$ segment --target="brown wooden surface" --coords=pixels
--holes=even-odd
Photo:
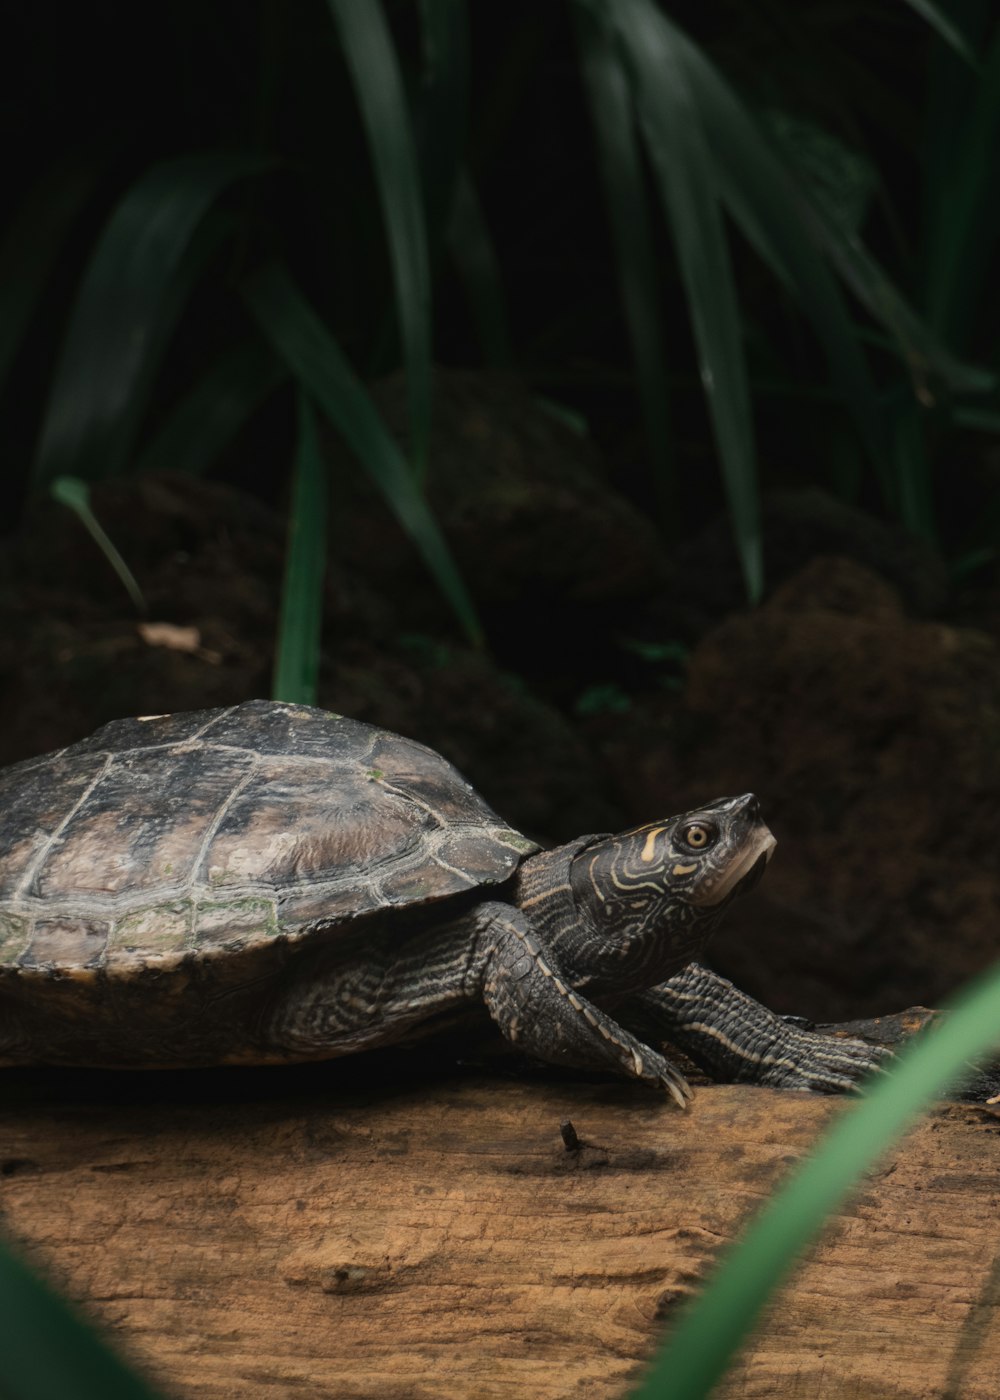
[[[0,1208],[5,1229],[171,1394],[182,1397],[322,1397],[375,1400],[487,1397],[620,1397],[721,1249],[843,1107],[838,1101],[745,1087],[702,1086],[688,1114],[629,1084],[440,1071],[421,1078],[389,1058],[358,1080],[344,1067],[225,1074],[128,1076],[5,1072],[0,1100]],[[997,1399],[1000,1384],[1000,1111],[955,1103],[935,1109],[831,1224],[719,1391],[720,1396]],[[585,1146],[568,1153],[558,1130],[570,1118]]]

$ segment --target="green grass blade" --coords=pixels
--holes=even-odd
[[[719,73],[682,31],[664,18],[677,61],[682,67],[706,134],[712,171],[722,197],[745,235],[784,284],[794,291],[822,343],[832,372],[872,463],[889,492],[885,464],[886,444],[878,402],[867,364],[853,330],[842,293],[805,227],[800,202],[785,171],[756,127],[751,115]]]
[[[137,471],[178,471],[203,475],[263,401],[288,377],[288,367],[255,337],[236,346],[211,366],[173,408],[135,462]]]
[[[618,0],[604,11],[617,27],[634,84],[636,112],[674,239],[695,333],[702,384],[706,394],[736,541],[749,597],[755,601],[763,591],[763,569],[753,432],[739,314],[730,259],[713,181],[713,161],[702,130],[699,107],[678,54],[673,32],[651,0]]]
[[[499,264],[473,181],[466,168],[459,169],[446,237],[448,248],[463,286],[486,363],[495,367],[510,365],[512,355]]]
[[[960,123],[939,174],[940,185],[929,192],[927,308],[932,323],[951,345],[966,346],[981,310],[980,300],[993,262],[1000,223],[1000,209],[996,198],[997,152],[1000,141],[1000,25],[988,49],[983,69],[966,117]]]
[[[435,265],[446,233],[466,139],[469,99],[469,46],[468,15],[465,0],[420,0],[423,58],[415,115],[416,135],[426,214],[431,265]]]
[[[68,169],[62,168],[48,173],[33,187],[11,220],[0,244],[0,385],[4,381],[21,342],[28,328],[58,252],[94,182],[94,173],[82,165]]]
[[[60,355],[44,421],[35,469],[35,484],[39,489],[62,474],[92,479],[117,473],[127,464],[153,375],[183,302],[185,289],[216,244],[217,233],[201,227],[210,207],[230,183],[266,169],[267,162],[259,155],[216,152],[156,165],[125,194],[102,233],[84,275]]]
[[[403,84],[381,5],[377,0],[328,0],[345,56],[368,139],[390,255],[408,389],[411,454],[418,480],[424,476],[431,409],[431,305],[429,260],[419,168]]]
[[[627,76],[614,42],[614,32],[607,15],[577,5],[573,11],[584,85],[596,137],[598,159],[615,248],[619,286],[637,374],[651,465],[664,515],[668,515],[673,501],[666,362],[662,333],[662,310],[653,246],[652,225]]]
[[[270,342],[350,446],[364,469],[368,471],[400,522],[411,537],[471,641],[476,645],[482,644],[482,632],[471,601],[446,542],[400,450],[383,423],[371,399],[322,321],[303,299],[282,266],[272,263],[260,270],[244,286],[248,304]]]
[[[995,375],[981,367],[963,362],[943,344],[936,333],[919,317],[859,239],[845,234],[820,210],[813,206],[801,212],[813,232],[817,245],[823,248],[842,278],[858,299],[887,330],[900,358],[908,370],[918,398],[929,406],[937,396],[936,380],[953,392],[988,393],[997,381]]]
[[[946,13],[937,5],[928,0],[906,0],[912,9],[923,18],[958,55],[973,69],[977,66],[976,57],[966,37]]]
[[[830,1214],[912,1120],[968,1070],[970,1062],[1000,1042],[1000,969],[965,991],[950,1015],[901,1054],[891,1073],[873,1083],[862,1103],[845,1111],[809,1159],[749,1227],[739,1244],[732,1248],[703,1294],[687,1309],[643,1384],[633,1393],[632,1400],[703,1400],[723,1374],[773,1293]]]
[[[321,454],[313,408],[306,393],[300,389],[298,409],[298,441],[289,515],[285,574],[272,687],[273,699],[312,705],[317,702],[327,547],[327,468]]]
[[[49,486],[49,494],[57,501],[73,511],[99,548],[122,583],[138,613],[145,614],[147,610],[146,602],[138,583],[122,556],[93,513],[90,503],[89,484],[79,479],[65,476],[54,479]]]
[[[909,305],[856,236],[798,189],[758,128],[753,116],[696,46],[676,29],[676,42],[697,96],[715,157],[722,195],[749,240],[784,283],[795,292],[824,346],[827,359],[877,471],[887,452],[874,387],[839,287],[823,261],[827,258],[856,297],[888,331],[923,400],[929,402],[928,376],[938,378],[953,390],[982,391],[992,382],[982,370],[961,364]]]
[[[0,1244],[0,1310],[2,1341],[0,1348],[0,1394],[6,1400],[156,1400],[155,1393],[128,1368],[71,1309],[14,1255]]]
[[[890,396],[889,405],[892,416],[892,448],[895,482],[897,492],[896,511],[901,522],[913,533],[937,546],[938,538],[931,481],[932,477],[931,463],[924,437],[921,407],[910,394]]]

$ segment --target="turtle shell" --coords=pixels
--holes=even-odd
[[[236,707],[112,722],[81,743],[0,772],[0,980],[97,974],[112,980],[154,966],[162,970],[273,943],[296,944],[376,912],[426,904],[506,880],[534,844],[504,823],[449,763],[429,748],[375,727],[310,707],[254,700]]]

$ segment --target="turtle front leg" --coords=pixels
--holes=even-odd
[[[683,1075],[667,1058],[639,1040],[605,1012],[574,991],[552,955],[534,936],[528,918],[517,908],[499,903],[485,903],[475,913],[478,929],[476,967],[482,969],[481,994],[493,1018],[507,1039],[520,1049],[551,1063],[591,1069],[613,1069],[668,1091],[682,1109],[693,1095]]]
[[[617,1010],[627,1024],[655,1042],[666,1037],[715,1076],[734,1081],[750,1082],[804,1091],[846,1092],[892,1056],[886,1049],[852,1037],[831,1036],[787,1022],[743,992],[726,979],[699,964],[692,963],[666,982],[629,998]]]

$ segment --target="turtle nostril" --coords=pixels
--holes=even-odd
[[[744,796],[743,803],[743,809],[746,815],[753,820],[759,820],[761,815],[761,810],[758,798],[753,793],[749,793]]]

